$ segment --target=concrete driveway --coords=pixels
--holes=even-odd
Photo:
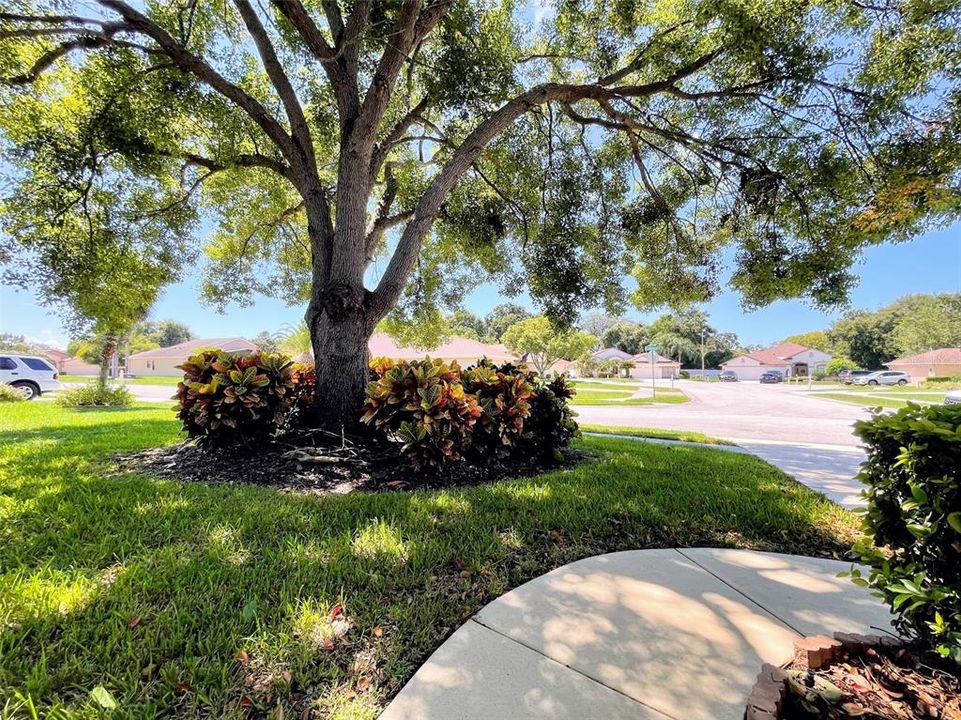
[[[697,431],[734,442],[783,470],[804,484],[823,493],[843,506],[850,508],[860,505],[860,484],[854,479],[864,454],[851,427],[856,420],[869,418],[869,412],[863,407],[819,398],[804,387],[783,384],[763,385],[755,382],[715,383],[681,381],[677,383],[691,399],[689,403],[677,405],[599,406],[577,406],[580,423]]]

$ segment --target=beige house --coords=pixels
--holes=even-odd
[[[909,373],[913,381],[922,381],[929,377],[961,375],[961,348],[940,348],[916,355],[896,359],[885,364],[892,370]]]
[[[739,380],[758,380],[763,373],[770,370],[780,371],[785,377],[806,377],[810,373],[824,372],[827,364],[832,358],[830,354],[791,342],[785,342],[769,348],[738,356],[720,364],[721,369],[735,372]]]
[[[368,345],[371,358],[384,357],[394,360],[418,360],[427,357],[434,359],[441,359],[449,363],[455,361],[463,368],[474,365],[481,359],[485,357],[498,364],[517,362],[518,358],[501,344],[490,344],[463,337],[453,337],[434,350],[424,350],[413,347],[398,345],[387,333],[373,333]],[[297,358],[302,362],[313,362],[313,353],[309,351]]]
[[[252,352],[258,349],[256,345],[242,338],[212,338],[191,340],[168,347],[144,351],[130,355],[126,367],[127,376],[179,376],[183,374],[176,366],[183,363],[189,356],[203,349],[215,348],[230,352]]]
[[[655,352],[651,351],[634,355],[630,358],[634,362],[634,366],[630,371],[630,376],[634,378],[651,379],[665,379],[679,376],[681,366],[680,362],[666,358]]]

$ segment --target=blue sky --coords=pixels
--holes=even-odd
[[[865,251],[863,261],[854,267],[861,279],[851,298],[853,308],[876,309],[905,294],[924,292],[961,292],[961,226],[960,222],[946,229],[926,234],[909,243],[874,247]],[[260,297],[251,308],[233,307],[222,315],[211,308],[198,305],[198,277],[190,277],[167,289],[151,314],[154,319],[175,319],[185,323],[199,337],[253,336],[263,330],[274,332],[287,323],[296,323],[302,315],[303,308],[291,308],[279,301]],[[802,301],[779,302],[752,313],[744,313],[734,292],[726,291],[705,307],[714,325],[722,331],[735,332],[744,344],[770,344],[788,335],[825,327],[843,311],[824,313]],[[39,306],[31,294],[3,286],[0,290],[0,331],[24,335],[35,340],[64,346],[68,337],[56,315]],[[468,298],[466,307],[482,315],[504,299],[494,287],[481,287]],[[656,317],[628,311],[627,316],[638,320]],[[512,300],[530,306],[529,298],[519,297]]]

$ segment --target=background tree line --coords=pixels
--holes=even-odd
[[[961,347],[961,293],[907,295],[875,311],[861,310],[849,311],[823,331],[815,331],[791,336],[785,339],[850,359],[860,367],[874,369],[896,358],[913,355],[940,348]]]

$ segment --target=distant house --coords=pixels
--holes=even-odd
[[[636,364],[630,371],[630,376],[634,378],[671,378],[679,375],[681,366],[680,362],[666,358],[655,352],[651,351],[634,355],[630,359]]]
[[[71,359],[69,354],[59,349],[47,347],[43,350],[42,355],[51,361],[55,366],[59,373],[65,373],[64,364]]]
[[[887,363],[885,366],[893,370],[909,373],[914,381],[922,381],[928,377],[961,375],[961,348],[942,348],[915,355],[896,359]]]
[[[99,374],[100,369],[99,365],[88,363],[77,357],[68,358],[58,365],[59,371],[62,374],[94,376]]]
[[[215,348],[230,352],[252,352],[258,349],[256,345],[242,338],[211,338],[190,340],[172,346],[139,352],[129,356],[126,368],[127,375],[144,376],[179,376],[183,373],[175,367],[183,363],[188,356],[206,348]]]
[[[519,358],[500,344],[490,344],[463,337],[452,337],[437,348],[429,351],[412,347],[398,345],[387,333],[374,333],[370,339],[369,348],[371,358],[384,357],[395,360],[416,360],[428,357],[449,362],[455,361],[464,368],[476,364],[479,359],[486,357],[496,363],[516,362]],[[313,356],[311,351],[300,356],[300,361],[313,362]]]
[[[609,347],[592,352],[591,357],[598,362],[612,359],[620,361],[624,361],[631,360],[633,356],[631,354],[614,347]]]
[[[736,373],[739,380],[757,380],[764,371],[776,370],[788,377],[806,376],[810,373],[824,372],[826,365],[833,358],[830,354],[791,342],[784,342],[770,348],[734,357],[720,365],[723,371],[730,370]]]

